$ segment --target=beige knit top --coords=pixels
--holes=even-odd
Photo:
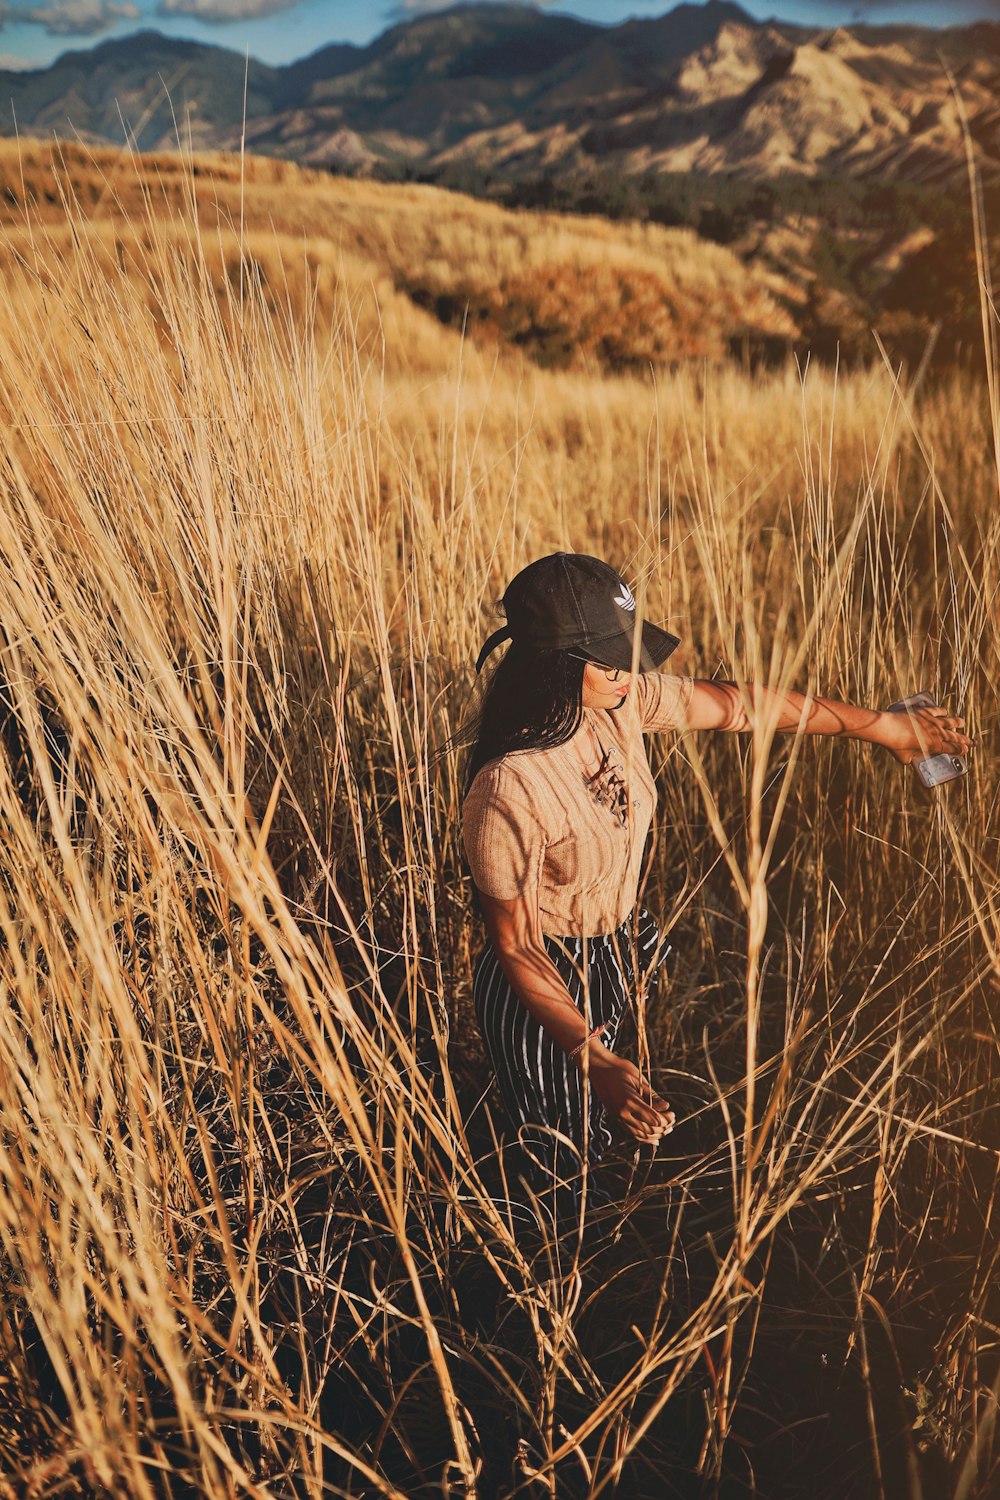
[[[555,747],[510,752],[480,768],[463,803],[463,840],[474,882],[481,892],[503,901],[536,892],[541,931],[560,936],[594,935],[613,931],[626,919],[635,903],[644,848],[657,796],[642,734],[681,727],[694,679],[652,672],[637,675],[626,703],[616,711],[585,709],[580,727],[570,739]]]

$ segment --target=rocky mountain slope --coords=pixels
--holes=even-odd
[[[268,67],[226,50],[146,32],[64,55],[47,70],[0,74],[0,133],[70,138],[94,145],[131,142],[146,151],[185,146],[257,153],[339,173],[448,186],[512,207],[581,213],[689,230],[737,255],[784,312],[801,349],[832,358],[873,355],[873,326],[901,356],[918,360],[929,342],[964,359],[983,337],[967,178],[967,139],[972,139],[990,221],[1000,224],[1000,24],[933,29],[909,25],[824,29],[755,21],[731,0],[703,4],[681,4],[661,17],[602,27],[525,5],[467,4],[395,25],[366,47],[333,44],[287,67]],[[489,327],[499,317],[486,291],[464,283],[456,289],[410,286],[405,292],[448,324],[456,306]],[[788,338],[756,330],[756,348],[786,348]],[[559,274],[559,307],[584,291]],[[524,337],[534,339],[535,314],[529,297]]]
[[[964,171],[962,109],[989,171],[1000,168],[1000,26],[986,24],[934,32],[918,27],[859,27],[830,31],[756,22],[729,0],[711,0],[705,5],[681,4],[660,18],[600,27],[520,5],[461,6],[394,26],[367,47],[333,45],[285,68],[251,62],[246,82],[246,137],[252,150],[329,168],[370,171],[394,167],[426,172],[467,160],[504,178],[586,169],[596,163],[620,173],[891,174],[894,179],[937,182]],[[103,143],[122,142],[128,130],[142,149],[165,149],[181,141],[231,149],[240,143],[244,108],[244,59],[236,53],[147,32],[64,56],[44,71],[0,74],[0,130],[65,135]],[[953,77],[961,88],[961,110],[954,97]]]

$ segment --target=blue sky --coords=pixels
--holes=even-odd
[[[69,47],[87,46],[102,38],[126,36],[138,28],[153,26],[169,34],[219,43],[271,63],[288,62],[332,41],[367,42],[396,20],[442,7],[438,0],[0,0],[0,66],[43,66]],[[1000,19],[1000,0],[742,0],[745,9],[760,20],[776,14],[784,19],[827,25],[857,21],[912,21],[932,25],[955,24],[979,18]],[[614,23],[631,16],[658,15],[671,8],[671,0],[562,0],[549,8],[569,12],[595,22]]]

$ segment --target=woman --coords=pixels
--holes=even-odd
[[[627,584],[606,562],[583,554],[557,553],[536,560],[513,579],[502,597],[507,623],[484,644],[476,669],[506,637],[512,642],[487,689],[468,766],[462,836],[489,938],[475,964],[474,993],[479,1022],[506,1106],[528,1156],[528,1184],[551,1216],[579,1215],[584,1163],[593,1165],[610,1142],[609,1117],[639,1142],[656,1143],[674,1124],[674,1112],[614,1050],[623,1018],[641,986],[652,982],[661,954],[656,922],[634,902],[656,795],[642,735],[683,728],[746,731],[752,728],[737,685],[658,673],[679,639],[647,622],[635,640],[636,602]],[[962,721],[938,706],[909,714],[878,712],[820,698],[750,686],[746,689],[755,709],[777,711],[779,729],[868,740],[884,745],[902,761],[939,752],[965,754],[971,746]]]

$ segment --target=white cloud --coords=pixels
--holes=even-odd
[[[5,19],[31,23],[41,26],[51,35],[95,35],[110,28],[119,20],[136,20],[140,14],[138,6],[128,0],[50,0],[45,4],[35,5],[12,12],[5,6]]]
[[[161,0],[158,10],[161,15],[181,15],[196,18],[208,23],[225,24],[239,21],[263,18],[290,9],[301,0]]]
[[[0,52],[0,70],[7,71],[22,71],[31,69],[39,65],[14,54]]]
[[[385,13],[391,21],[401,21],[451,8],[457,0],[399,0]],[[556,4],[558,0],[509,0],[509,3],[521,5],[524,9],[541,9],[546,4]],[[492,0],[472,0],[472,3],[490,4]],[[569,10],[569,5],[559,5],[560,9]],[[669,8],[669,0],[665,0],[665,8]]]

